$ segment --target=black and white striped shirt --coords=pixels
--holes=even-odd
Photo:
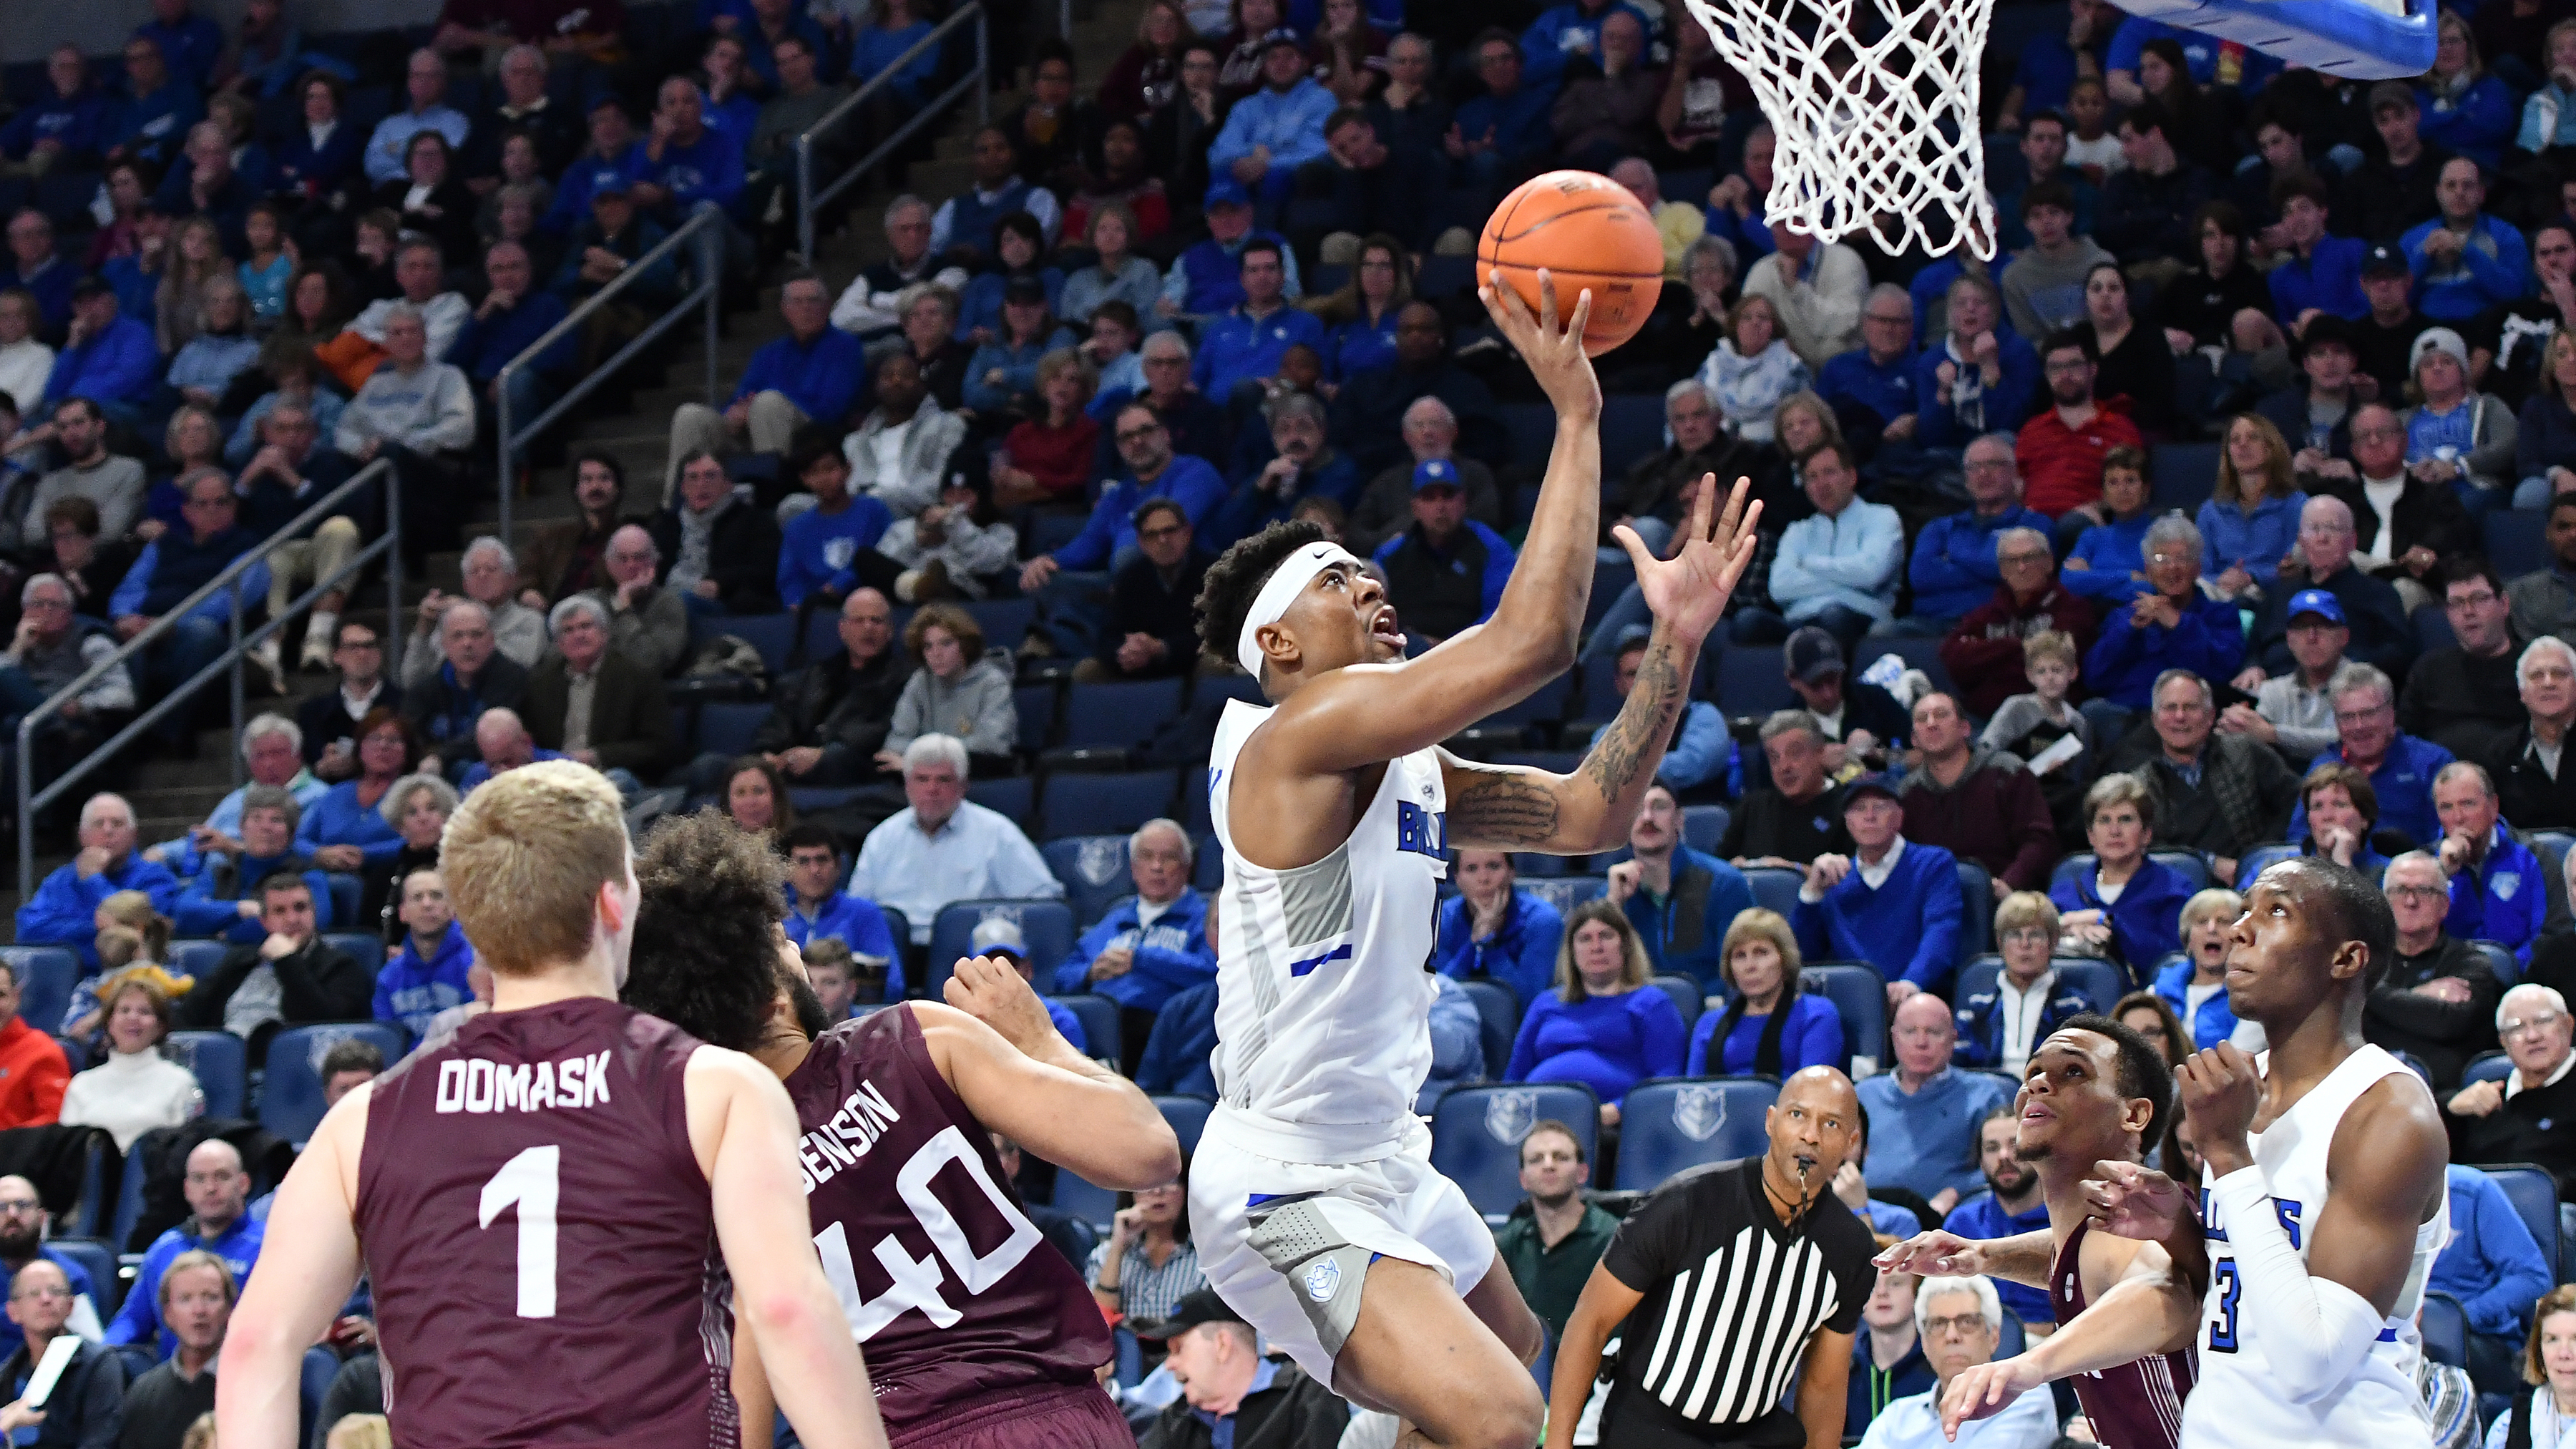
[[[1762,1190],[1759,1157],[1694,1169],[1667,1182],[1625,1219],[1601,1261],[1617,1279],[1645,1296],[1627,1321],[1616,1387],[1606,1413],[1602,1443],[1620,1443],[1619,1430],[1650,1440],[1658,1430],[1704,1440],[1712,1428],[1749,1428],[1775,1414],[1779,1421],[1763,1428],[1795,1434],[1795,1421],[1781,1405],[1816,1330],[1852,1334],[1874,1282],[1874,1243],[1864,1222],[1826,1199],[1792,1230],[1783,1227]]]

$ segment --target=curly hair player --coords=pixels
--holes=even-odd
[[[785,1092],[762,1065],[617,1002],[637,921],[638,894],[617,790],[589,767],[558,760],[515,769],[474,791],[447,824],[442,862],[457,916],[495,978],[493,1009],[335,1104],[278,1191],[266,1247],[230,1323],[216,1409],[222,1442],[245,1449],[298,1445],[298,1368],[366,1268],[375,1290],[388,1410],[407,1449],[518,1449],[567,1444],[623,1449],[739,1443],[728,1344],[754,1343],[785,1385],[784,1408],[804,1443],[852,1448],[887,1444],[866,1371],[808,1242],[797,1194],[797,1126]],[[745,1331],[735,1336],[726,1305],[728,1274]]]
[[[2227,1042],[2195,1054],[2178,1069],[2180,1099],[2205,1165],[2197,1196],[2134,1162],[2105,1162],[2087,1190],[2094,1227],[2165,1243],[2178,1262],[2205,1257],[2207,1287],[2199,1337],[2199,1383],[2185,1405],[2180,1442],[2189,1449],[2263,1449],[2294,1444],[2430,1446],[2432,1426],[2415,1377],[2422,1349],[2415,1322],[2429,1268],[2449,1237],[2445,1130],[2430,1092],[2408,1066],[2362,1037],[2363,1003],[2395,958],[2395,921],[2384,894],[2356,872],[2310,856],[2269,866],[2254,882],[2232,934],[2225,981],[2232,1011],[2263,1026],[2271,1050],[2254,1059]]]
[[[797,1113],[807,1225],[857,1342],[865,1346],[893,1446],[938,1443],[945,1449],[1132,1449],[1135,1438],[1095,1375],[1113,1354],[1109,1330],[1082,1279],[1026,1217],[993,1156],[992,1130],[1104,1187],[1146,1188],[1173,1180],[1182,1162],[1175,1134],[1142,1091],[1074,1051],[1013,967],[981,957],[960,962],[946,989],[951,1005],[912,1001],[837,1026],[828,1020],[783,929],[784,871],[764,843],[710,809],[657,827],[636,866],[642,895],[634,956],[623,999],[708,1041],[746,1052],[783,1081]],[[750,1449],[770,1444],[772,1391],[758,1351],[737,1341],[733,1381]]]
[[[1429,1135],[1410,1107],[1428,1068],[1435,900],[1450,848],[1589,853],[1623,840],[1674,729],[1702,642],[1751,556],[1758,513],[1742,480],[1713,522],[1714,485],[1704,488],[1677,555],[1658,561],[1626,527],[1619,530],[1656,623],[1636,684],[1614,724],[1572,776],[1471,764],[1438,749],[1439,741],[1521,699],[1570,666],[1591,583],[1600,499],[1599,388],[1581,342],[1591,299],[1579,297],[1562,327],[1554,284],[1543,272],[1537,317],[1505,286],[1479,294],[1556,409],[1557,431],[1525,548],[1490,620],[1409,661],[1382,583],[1311,524],[1277,524],[1234,545],[1209,571],[1199,602],[1201,638],[1259,679],[1269,705],[1227,704],[1209,759],[1210,811],[1225,857],[1214,1075],[1220,1092],[1191,1171],[1191,1224],[1211,1286],[1268,1339],[1345,1399],[1405,1421],[1401,1445],[1528,1449],[1545,1409],[1531,1374],[1543,1337],[1467,1198],[1428,1164]]]

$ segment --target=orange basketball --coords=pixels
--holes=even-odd
[[[1597,356],[1627,341],[1644,325],[1659,295],[1663,268],[1662,242],[1651,218],[1629,190],[1597,173],[1565,169],[1540,175],[1518,186],[1489,217],[1478,245],[1478,282],[1508,283],[1535,314],[1541,307],[1537,269],[1550,271],[1561,309],[1569,316],[1580,293],[1589,288],[1592,302],[1584,339],[1587,355]]]

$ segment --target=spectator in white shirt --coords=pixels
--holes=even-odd
[[[1944,1435],[1939,1404],[1956,1375],[1993,1360],[2000,1338],[2003,1313],[1995,1286],[1983,1276],[1929,1278],[1919,1288],[1914,1305],[1919,1343],[1938,1380],[1931,1390],[1892,1402],[1872,1420],[1860,1443],[1862,1449],[2049,1449],[2059,1438],[2053,1400],[2045,1393],[2024,1394],[1993,1416],[1960,1423],[1955,1440]]]
[[[1065,890],[1020,828],[1005,815],[964,799],[970,770],[965,745],[952,735],[931,734],[915,739],[902,755],[908,809],[885,820],[866,836],[846,893],[903,912],[916,947],[927,945],[938,911],[958,901],[1001,898],[1061,898]]]

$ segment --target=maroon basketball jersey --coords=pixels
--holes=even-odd
[[[2173,1353],[2153,1354],[2121,1366],[2075,1376],[2071,1381],[2097,1442],[2111,1449],[2178,1449],[2184,1400],[2191,1392],[2197,1372],[2193,1349]],[[2080,1220],[2056,1253],[2051,1270],[2051,1297],[2058,1324],[2070,1322],[2087,1304],[2081,1281],[2079,1253],[2090,1223]]]
[[[740,1441],[737,1409],[730,1390],[730,1287],[716,1246],[709,1188],[689,1140],[683,1072],[699,1042],[666,1022],[603,998],[581,998],[471,1018],[448,1045],[416,1055],[374,1082],[360,1169],[356,1224],[378,1311],[388,1413],[403,1449],[567,1449],[729,1449]]]
[[[939,1072],[910,1008],[897,1007],[833,1027],[786,1082],[802,1130],[799,1157],[820,1257],[863,1351],[883,1418],[895,1444],[926,1433],[971,1401],[1045,1385],[1096,1386],[1095,1372],[1114,1352],[1106,1321],[1079,1275],[1030,1221],[996,1161],[988,1135]]]

